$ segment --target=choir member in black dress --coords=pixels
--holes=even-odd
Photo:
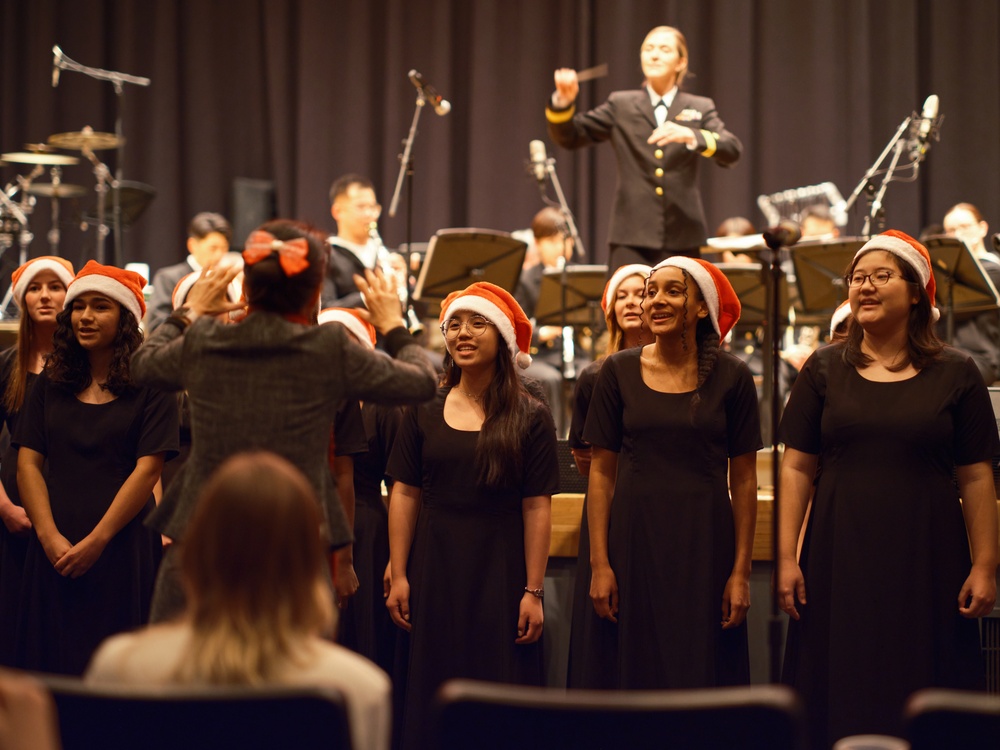
[[[52,350],[57,314],[62,311],[67,286],[75,273],[69,261],[53,256],[42,256],[29,261],[12,272],[12,296],[20,311],[17,342],[0,355],[0,425],[5,425],[10,435],[15,432],[26,397],[43,367],[45,358]],[[0,665],[18,666],[15,650],[15,633],[25,558],[30,537],[33,533],[31,522],[21,504],[16,481],[17,447],[8,443],[0,463],[0,592]]]
[[[989,613],[995,603],[998,525],[991,459],[997,452],[998,436],[988,393],[973,360],[938,341],[933,331],[935,282],[926,248],[903,232],[889,231],[872,238],[856,255],[846,276],[852,315],[846,341],[819,349],[808,359],[792,390],[778,433],[786,446],[782,463],[778,585],[780,607],[791,616],[782,678],[805,697],[814,748],[826,748],[840,736],[866,733],[899,734],[904,701],[914,690],[930,686],[969,689],[985,686],[977,618]],[[808,499],[816,489],[799,560],[795,548]]]
[[[442,330],[448,347],[444,380],[435,401],[409,410],[403,417],[387,470],[394,480],[389,509],[391,584],[387,605],[395,623],[409,634],[409,657],[400,737],[403,747],[418,747],[429,741],[429,711],[434,690],[446,679],[460,677],[524,684],[542,685],[543,582],[550,540],[550,499],[558,484],[555,431],[550,412],[526,391],[513,365],[526,366],[532,326],[509,292],[481,281],[448,296],[442,304]]]
[[[152,492],[167,456],[176,453],[178,438],[177,404],[172,395],[133,384],[128,359],[142,342],[138,323],[144,311],[143,291],[146,281],[138,274],[90,261],[68,286],[64,309],[57,317],[53,352],[33,388],[12,441],[19,446],[17,480],[24,506],[38,534],[26,553],[22,606],[18,616],[17,639],[28,669],[81,675],[94,649],[107,636],[142,625],[147,618],[161,548],[160,535],[142,524],[155,505]]]
[[[761,446],[757,398],[752,376],[744,363],[719,349],[719,343],[739,318],[740,304],[732,287],[719,269],[706,261],[676,256],[655,265],[647,283],[644,304],[655,343],[610,355],[600,369],[583,436],[593,446],[588,489],[588,515],[592,577],[590,593],[597,614],[618,626],[613,686],[631,689],[690,688],[749,683],[749,660],[745,617],[749,604],[749,579],[756,512],[756,452]]]
[[[567,681],[567,687],[600,689],[612,686],[613,664],[608,662],[615,654],[614,644],[617,632],[614,625],[597,616],[589,597],[591,573],[589,555],[590,550],[585,497],[581,522],[572,611],[571,634]],[[601,301],[608,332],[607,353],[612,353],[649,343],[652,339],[642,308],[646,280],[652,268],[642,264],[629,264],[616,270],[608,280]],[[586,478],[589,474],[591,447],[581,438],[593,391],[601,365],[605,358],[601,357],[580,372],[574,392],[572,417],[569,438],[570,448],[579,472]]]
[[[367,451],[352,455],[354,501],[353,518],[354,540],[352,547],[353,568],[357,577],[357,591],[341,613],[337,641],[365,656],[391,674],[396,632],[384,602],[383,581],[389,561],[388,512],[382,493],[382,482],[387,479],[385,470],[401,417],[401,407],[366,402],[361,403],[361,416]],[[335,323],[343,325],[354,339],[366,349],[374,350],[377,335],[374,327],[358,315],[355,308],[326,308],[319,313],[319,324]]]

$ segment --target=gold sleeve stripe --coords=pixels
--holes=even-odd
[[[546,107],[546,118],[548,122],[555,124],[561,124],[572,119],[575,113],[575,104],[569,107],[569,109],[556,111]]]
[[[715,134],[710,131],[705,130],[701,130],[706,143],[705,150],[701,153],[705,157],[711,157],[716,152],[717,146],[717,138]]]

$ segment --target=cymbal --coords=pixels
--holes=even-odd
[[[80,158],[59,154],[52,154],[21,152],[13,152],[11,153],[0,154],[0,158],[5,162],[24,164],[29,164],[52,165],[52,166],[78,164]]]
[[[35,153],[57,153],[55,148],[44,143],[26,143],[24,147],[27,151]]]
[[[81,197],[87,194],[88,190],[82,186],[65,183],[61,183],[57,185],[50,183],[33,183],[25,189],[27,193],[38,196],[61,199],[64,198],[74,198]]]
[[[51,135],[48,139],[49,144],[59,148],[79,150],[103,150],[115,148],[123,141],[111,133],[96,132],[88,126],[82,130]]]

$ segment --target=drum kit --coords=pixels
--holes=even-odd
[[[59,255],[60,233],[60,201],[83,198],[89,191],[84,186],[63,182],[63,168],[80,163],[80,157],[58,153],[57,149],[80,151],[85,159],[91,162],[96,180],[97,204],[97,230],[100,237],[106,236],[109,230],[105,218],[105,193],[116,185],[108,168],[95,156],[95,151],[118,148],[122,140],[113,134],[98,132],[87,126],[83,130],[52,135],[46,143],[26,143],[24,151],[0,154],[0,165],[30,168],[0,189],[0,256],[15,244],[19,246],[19,266],[27,261],[29,244],[35,239],[29,223],[39,198],[50,200],[51,218],[47,237],[52,255]],[[11,301],[9,292],[0,305],[0,316],[6,316]],[[48,181],[40,180],[48,171]]]

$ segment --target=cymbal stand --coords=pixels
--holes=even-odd
[[[25,192],[24,188],[43,170],[37,165],[30,175],[26,178],[19,176],[17,180],[20,186],[16,187],[9,185],[0,193],[0,201],[5,209],[11,213],[20,224],[21,228],[18,236],[19,252],[19,266],[27,262],[28,247],[33,239],[29,226],[28,217],[31,213],[33,208],[34,198]],[[0,319],[16,317],[9,314],[8,309],[13,299],[13,282],[8,287],[3,299],[0,303]],[[6,239],[0,239],[0,257],[9,248],[10,242]],[[23,192],[20,204],[13,202],[11,198],[20,188]]]
[[[113,190],[113,204],[112,213],[115,241],[115,254],[113,266],[124,267],[125,258],[124,237],[122,229],[120,184],[124,178],[125,144],[122,115],[125,83],[147,87],[152,83],[149,78],[122,73],[83,65],[67,57],[56,44],[53,48],[55,68],[82,73],[94,79],[108,81],[113,84],[116,96],[116,110],[115,133],[118,139],[115,178],[111,181],[109,172],[107,183]],[[103,252],[104,240],[107,233],[103,217],[105,211],[103,202],[107,189],[106,185],[102,190],[99,180],[98,197],[102,202],[98,205],[99,229],[99,262],[103,262]]]
[[[60,210],[58,193],[61,182],[61,168],[57,166],[52,166],[50,170],[50,176],[53,190],[51,201],[51,215],[50,228],[47,234],[47,238],[50,245],[52,255],[57,256],[60,242],[59,215]]]
[[[91,149],[85,148],[82,153],[94,166],[94,173],[96,182],[95,187],[98,196],[97,205],[97,226],[96,257],[97,263],[105,264],[105,243],[109,230],[106,221],[105,197],[109,187],[117,191],[119,180],[112,178],[109,168],[99,160]]]

